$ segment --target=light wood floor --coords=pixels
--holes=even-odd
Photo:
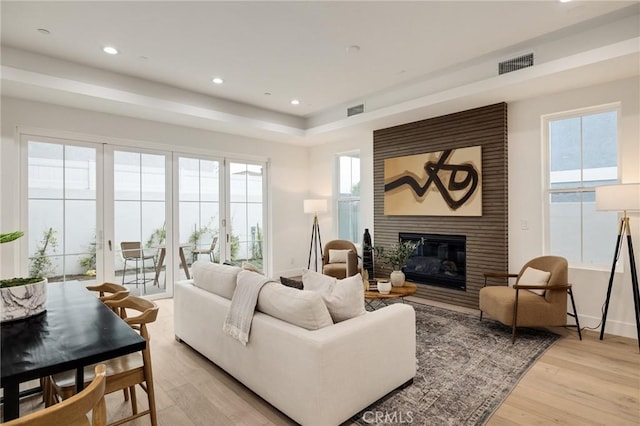
[[[489,421],[489,425],[539,425],[554,424],[577,425],[640,425],[640,354],[636,340],[607,335],[601,342],[595,332],[588,332],[581,343],[576,332],[558,329],[565,337],[551,347],[529,371]],[[173,300],[159,300],[160,311],[158,320],[150,327],[156,400],[160,425],[182,426],[197,425],[285,425],[296,424],[230,376],[188,347],[175,341],[173,331]],[[121,392],[107,396],[109,421],[117,419],[122,411],[131,409],[123,400]],[[39,397],[35,396],[21,401],[21,413],[42,408]],[[147,416],[129,423],[131,425],[150,425]],[[137,391],[141,407],[146,407],[145,392]]]

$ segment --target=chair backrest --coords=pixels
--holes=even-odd
[[[322,261],[323,259],[323,266],[329,263],[329,250],[351,250],[357,254],[357,250],[354,244],[347,240],[332,240],[327,243],[324,248],[323,256]]]
[[[216,237],[215,235],[212,239],[210,246],[210,251],[213,252],[216,246],[218,239],[217,235]]]
[[[79,393],[57,404],[11,421],[2,424],[6,426],[39,426],[62,425],[75,426],[88,424],[87,418],[87,414],[90,410],[92,414],[91,426],[106,426],[106,407],[104,396],[106,381],[106,368],[104,364],[100,364],[95,367],[95,377],[91,384]]]
[[[518,275],[517,283],[527,267],[529,267],[544,271],[550,272],[551,274],[547,284],[550,285],[564,285],[568,284],[568,262],[564,257],[556,256],[543,256],[532,259],[523,266]],[[562,303],[563,300],[566,304],[566,298],[567,292],[565,288],[561,290],[551,291],[545,291],[545,299],[549,302],[554,302]]]
[[[98,292],[101,301],[121,299],[129,295],[130,290],[126,287],[119,284],[111,283],[105,283],[97,285],[87,285],[86,287],[88,290]]]
[[[143,258],[143,253],[142,246],[140,241],[124,241],[120,243],[122,255],[123,259],[139,259]]]
[[[126,317],[122,319],[129,324],[133,329],[139,331],[141,335],[148,342],[150,338],[148,332],[146,325],[155,321],[157,317],[159,308],[153,301],[130,295],[122,299],[116,300],[109,300],[104,303],[112,309],[122,310],[126,312],[127,310],[137,312],[137,315],[130,315],[130,312],[126,313]],[[149,345],[147,345],[144,351],[148,351]]]

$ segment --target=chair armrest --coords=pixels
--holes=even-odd
[[[519,285],[514,285],[513,288],[517,290],[519,289],[536,290],[565,290],[571,288],[571,284],[559,285],[544,286],[530,285],[521,285],[517,284]]]
[[[506,279],[511,278],[517,278],[518,276],[519,275],[510,273],[502,272],[485,272],[484,274],[483,272],[484,279],[484,283],[483,287],[486,287],[488,285],[506,285],[506,283],[494,284],[489,283],[487,280],[490,278],[497,278],[495,279],[502,278]]]
[[[486,272],[483,274],[485,278],[517,278],[518,274],[507,273],[503,272]]]

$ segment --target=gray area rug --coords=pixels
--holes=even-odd
[[[456,425],[484,425],[531,366],[561,336],[542,330],[519,328],[515,344],[511,344],[511,328],[489,319],[484,319],[480,323],[478,315],[470,315],[436,307],[411,303],[416,311],[417,349],[417,374],[412,385],[393,392],[355,416],[352,420],[361,425],[373,424]]]

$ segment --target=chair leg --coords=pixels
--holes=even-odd
[[[581,329],[578,316],[574,298],[573,293],[571,288],[568,288],[567,291],[570,297],[571,302],[573,311],[573,315],[572,313],[568,313],[568,315],[573,317],[575,319],[576,325],[575,325],[577,329],[579,336],[579,340],[582,340]]]
[[[514,306],[513,322],[512,333],[512,344],[516,343],[515,342],[516,336],[517,316],[518,302],[519,291],[520,290],[516,289],[515,299]]]
[[[125,279],[126,271],[127,261],[125,258],[124,263],[124,267],[122,275],[122,284],[124,287],[125,283]]]
[[[132,412],[133,414],[137,414],[138,413],[137,404],[137,399],[136,395],[135,386],[132,386],[128,389],[130,390],[131,404],[132,408]]]
[[[482,321],[483,317],[483,312],[481,309],[480,314],[480,321]]]

